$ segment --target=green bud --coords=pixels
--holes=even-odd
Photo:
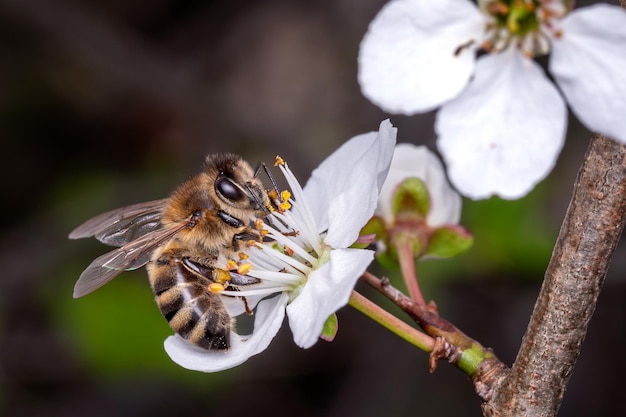
[[[430,208],[430,196],[426,184],[421,180],[417,178],[407,178],[399,184],[393,197],[392,211],[395,216],[401,217],[418,218],[420,219],[425,218]]]
[[[445,226],[434,230],[436,231],[431,235],[430,243],[425,254],[428,255],[443,258],[455,256],[468,250],[473,245],[473,236],[465,229],[460,226]]]

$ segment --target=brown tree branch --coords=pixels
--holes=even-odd
[[[484,403],[483,409],[485,416],[554,416],[558,411],[568,381],[579,353],[613,253],[624,227],[626,208],[626,148],[608,138],[596,135],[592,139],[575,184],[573,195],[546,273],[544,281],[518,355],[511,371],[492,392],[492,399]]]
[[[387,278],[380,279],[366,271],[361,279],[387,297],[418,323],[425,333],[433,338],[434,344],[430,350],[429,369],[432,374],[437,367],[437,362],[442,359],[446,360],[460,369],[471,377],[478,395],[485,401],[490,401],[492,388],[501,380],[507,376],[508,368],[495,355],[491,350],[484,347],[475,340],[470,338],[445,319],[440,317],[434,306],[428,306],[407,296],[392,286]]]

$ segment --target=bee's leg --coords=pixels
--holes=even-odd
[[[262,282],[260,279],[246,275],[239,274],[235,271],[228,271],[230,277],[230,281],[232,285],[237,286],[243,286],[255,284]]]
[[[182,264],[188,269],[212,282],[217,282],[221,283],[226,281],[235,286],[242,286],[260,283],[261,280],[250,276],[237,273],[235,270],[227,270],[219,268],[215,268],[207,266],[191,260],[191,259],[185,257],[181,259]],[[216,279],[217,273],[223,273],[227,274],[226,279]]]
[[[239,286],[243,286],[261,283],[260,279],[246,275],[240,274],[235,271],[229,271],[216,268],[211,268],[193,261],[188,258],[182,258],[182,261],[186,268],[188,268],[208,279],[215,282],[224,281],[214,278],[220,273],[227,274],[230,289],[237,291]],[[253,315],[253,310],[249,308],[247,298],[244,296],[239,297],[243,302],[246,314]]]
[[[214,281],[213,276],[214,270],[215,268],[208,266],[201,262],[193,261],[187,257],[183,257],[179,260],[185,268],[194,273],[210,281]]]
[[[234,217],[222,210],[218,210],[217,213],[221,220],[228,225],[234,228],[240,228],[244,226],[244,223],[240,220]]]
[[[245,296],[241,297],[241,298],[244,304],[245,311],[247,315],[253,315],[254,313],[249,307],[247,299]]]
[[[232,243],[233,250],[238,251],[241,249],[242,245],[247,245],[251,241],[263,243],[267,243],[275,240],[265,235],[261,237],[261,234],[254,231],[245,231],[234,235]]]

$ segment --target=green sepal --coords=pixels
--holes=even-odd
[[[349,248],[356,249],[365,249],[369,247],[377,238],[376,234],[360,234],[357,241],[350,245]]]
[[[430,196],[426,184],[420,179],[412,177],[406,179],[401,182],[394,193],[392,205],[392,212],[394,216],[407,217],[419,219],[425,218],[430,208]]]
[[[358,235],[363,236],[373,234],[377,235],[376,236],[375,240],[381,240],[385,243],[388,239],[388,236],[384,221],[381,217],[377,216],[373,216],[363,227]],[[359,247],[357,243],[350,247]]]
[[[333,313],[332,315],[328,317],[324,324],[320,338],[328,342],[332,342],[334,339],[338,331],[338,320],[336,314]]]
[[[446,258],[455,256],[468,250],[472,245],[474,240],[472,235],[467,230],[460,226],[453,225],[436,229],[432,235],[427,249],[425,255],[429,256],[433,256],[441,258]]]

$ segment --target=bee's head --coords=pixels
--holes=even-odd
[[[256,176],[249,164],[239,157],[233,154],[224,154],[220,155],[212,155],[207,158],[207,171],[214,180],[213,185],[216,197],[220,199],[226,205],[236,209],[245,209],[257,211],[264,210],[268,200],[266,193],[261,182]]]

